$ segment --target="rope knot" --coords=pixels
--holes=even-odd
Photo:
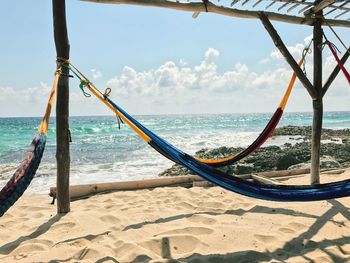
[[[81,79],[80,81],[79,88],[80,88],[82,92],[85,97],[91,97],[91,94],[87,93],[84,89],[86,85],[87,86],[91,84],[88,80],[84,79]]]
[[[71,60],[67,59],[61,57],[57,57],[56,59],[57,69],[55,73],[55,74],[59,74],[59,75],[71,78],[73,78],[73,76],[63,72],[62,69],[64,67],[69,68],[70,62],[70,61]]]
[[[107,87],[109,88],[106,88],[104,93],[103,96],[105,100],[109,99],[109,97],[111,92],[111,88]]]
[[[208,0],[202,0],[203,3],[205,8],[206,12],[208,12],[208,8],[207,3],[208,5]]]
[[[70,64],[70,60],[62,57],[56,57],[56,60],[57,64],[63,65],[64,64]]]

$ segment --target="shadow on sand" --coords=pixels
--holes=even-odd
[[[202,212],[189,214],[179,215],[171,217],[158,219],[152,222],[145,222],[127,226],[123,231],[140,228],[148,224],[163,223],[183,218],[187,218],[197,214],[205,214],[212,215],[227,214],[242,215],[245,213],[258,213],[283,214],[301,217],[315,218],[315,222],[310,226],[308,230],[287,242],[284,246],[273,251],[257,252],[259,251],[250,250],[221,254],[214,254],[204,255],[196,253],[184,258],[172,258],[170,249],[169,239],[166,243],[162,242],[162,254],[165,262],[171,263],[174,262],[192,262],[190,263],[213,262],[217,263],[226,262],[249,263],[267,261],[285,262],[289,259],[297,256],[301,257],[307,262],[316,262],[312,259],[307,257],[306,254],[315,250],[320,249],[331,258],[333,262],[344,263],[344,258],[336,255],[326,248],[337,246],[345,255],[347,253],[342,251],[341,246],[345,245],[350,243],[350,235],[331,240],[327,239],[317,242],[311,240],[326,223],[331,222],[340,225],[340,223],[331,219],[339,213],[350,221],[350,210],[337,200],[330,200],[328,201],[332,206],[324,214],[318,217],[313,215],[299,212],[289,209],[270,208],[261,206],[257,206],[246,211],[241,209],[235,210],[229,210],[223,213]],[[145,263],[152,260],[145,255],[140,255],[131,262],[135,263]]]

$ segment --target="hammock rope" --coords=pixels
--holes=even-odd
[[[25,158],[6,184],[0,191],[0,217],[20,198],[27,188],[33,179],[41,161],[45,147],[49,124],[49,120],[54,102],[59,78],[61,74],[62,63],[58,61],[58,68],[55,74],[54,82],[51,91],[44,117],[39,125],[37,132],[31,144],[33,150],[27,153],[27,157]]]
[[[253,182],[246,181],[242,179],[228,175],[214,168],[199,161],[187,154],[179,150],[175,147],[149,130],[112,101],[108,98],[104,98],[103,93],[96,88],[93,83],[89,82],[90,83],[86,86],[90,91],[93,94],[116,114],[126,123],[146,142],[154,149],[167,158],[185,167],[194,173],[215,184],[230,191],[251,197],[265,200],[278,201],[313,201],[324,200],[343,197],[350,196],[350,179],[338,182],[315,185],[269,185]],[[71,64],[71,70],[77,70],[76,74],[80,74],[80,79],[87,79],[84,75]]]

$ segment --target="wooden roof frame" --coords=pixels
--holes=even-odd
[[[344,2],[345,4],[350,6],[350,1],[328,0],[316,1],[317,3],[310,7],[310,3],[302,0],[274,0],[269,2],[274,3],[282,3],[290,5],[294,3],[294,6],[307,4],[305,11],[302,16],[291,15],[287,13],[279,12],[274,12],[265,10],[272,8],[270,7],[262,9],[256,9],[257,5],[262,2],[259,0],[233,0],[230,5],[215,4],[208,0],[189,2],[185,0],[178,1],[170,0],[81,0],[81,1],[104,4],[113,4],[120,5],[120,4],[157,7],[173,9],[190,12],[209,12],[231,17],[244,18],[259,19],[259,13],[263,11],[268,16],[270,20],[294,24],[313,25],[316,19],[315,14],[327,8],[331,8],[331,10],[339,10],[345,7],[338,6],[334,6],[334,3]],[[330,26],[345,27],[350,27],[350,18],[347,20],[324,18]],[[246,9],[233,8],[232,6],[235,6],[242,1],[242,7],[246,7],[249,2],[256,3],[252,5],[250,10]],[[350,7],[346,8],[345,12],[350,14]],[[323,25],[326,22],[322,22]]]

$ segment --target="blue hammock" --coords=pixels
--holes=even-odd
[[[324,200],[343,197],[350,196],[350,179],[338,182],[314,185],[269,185],[247,181],[224,173],[214,168],[202,163],[191,156],[181,151],[149,130],[136,120],[120,107],[108,98],[104,98],[114,109],[118,111],[120,115],[134,125],[152,140],[147,143],[164,156],[169,159],[185,167],[194,173],[211,182],[228,190],[247,196],[264,200],[279,201],[313,201]]]

